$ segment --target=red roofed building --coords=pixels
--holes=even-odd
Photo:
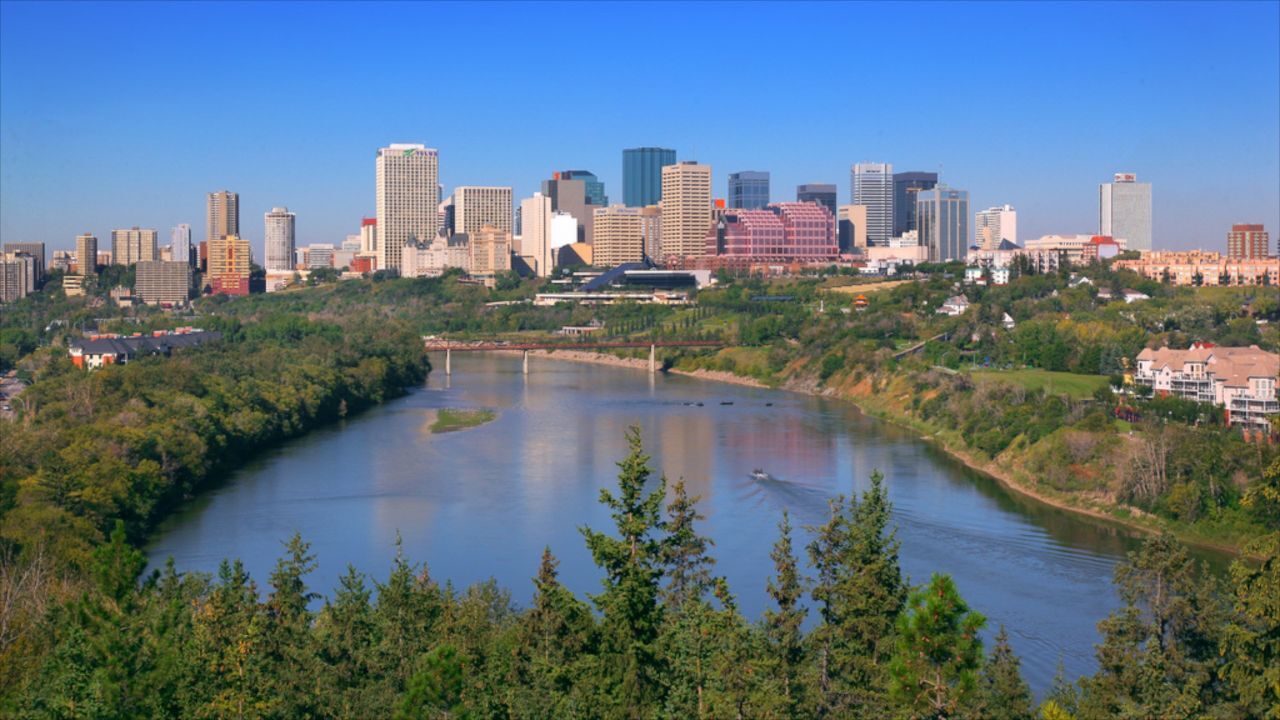
[[[1120,245],[1110,236],[1095,235],[1082,247],[1082,262],[1089,263],[1116,257],[1121,251]]]

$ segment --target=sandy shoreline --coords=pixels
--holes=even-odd
[[[923,434],[920,439],[930,443],[969,468],[989,476],[1007,490],[1050,507],[1149,534],[1156,534],[1163,530],[1142,523],[1118,517],[1104,511],[1074,503],[1042,493],[1016,480],[1010,472],[978,460],[966,452],[955,450],[939,439]],[[830,397],[850,402],[866,415],[912,430],[918,430],[895,418],[859,403],[855,398],[839,393],[828,393],[787,384],[774,388],[756,380],[721,371],[698,370],[688,371],[669,369],[668,373],[750,387],[781,390],[816,396]],[[648,358],[623,358],[595,352],[568,350],[545,351],[536,349],[531,354],[554,359],[629,368],[648,371]],[[1234,555],[1242,554],[1240,549],[1183,535],[1182,541],[1201,547]],[[520,351],[504,351],[515,355]]]

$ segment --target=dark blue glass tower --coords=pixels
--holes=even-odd
[[[768,172],[758,171],[743,171],[729,174],[727,201],[728,207],[739,209],[763,209],[770,201],[770,177]]]
[[[632,207],[641,207],[657,204],[661,199],[662,167],[676,163],[676,151],[671,149],[648,147],[623,150],[623,192],[625,205]]]

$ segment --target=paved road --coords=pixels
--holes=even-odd
[[[14,400],[26,387],[24,384],[15,378],[14,377],[0,377],[0,419],[9,420],[13,420],[16,416],[16,408]]]

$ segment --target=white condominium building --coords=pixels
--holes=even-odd
[[[1010,205],[1006,204],[1002,206],[989,208],[975,213],[975,245],[984,250],[993,250],[999,247],[1004,240],[1017,245],[1017,217],[1016,210]]]
[[[538,277],[547,277],[554,267],[552,248],[552,232],[551,223],[553,214],[551,198],[539,192],[521,201],[522,236],[520,252],[522,256],[532,259],[534,271]]]
[[[438,151],[419,144],[392,144],[376,151],[376,194],[377,268],[400,270],[402,252],[406,242],[411,237],[420,242],[428,242],[434,238],[439,227],[437,208],[439,191],[438,184]]]
[[[265,237],[265,270],[269,272],[283,272],[293,270],[296,262],[295,214],[282,207],[276,207],[264,214]]]

